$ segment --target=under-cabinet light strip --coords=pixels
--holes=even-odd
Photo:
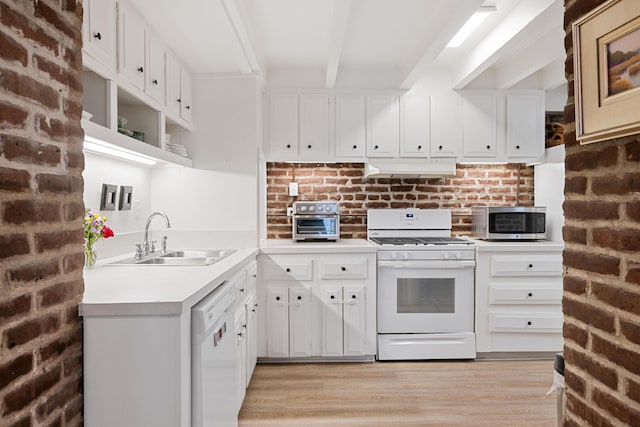
[[[150,166],[157,164],[157,160],[110,144],[98,139],[87,136],[85,136],[83,147],[85,151],[96,154],[99,154],[120,159],[127,160]]]

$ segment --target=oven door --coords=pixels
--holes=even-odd
[[[326,216],[295,215],[293,221],[293,236],[294,240],[316,239],[336,239],[339,235],[339,217],[334,215]]]
[[[474,331],[474,261],[378,261],[378,333],[427,333],[470,332]]]

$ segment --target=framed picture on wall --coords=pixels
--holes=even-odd
[[[640,133],[640,54],[640,0],[610,0],[578,20],[573,25],[575,91],[576,109],[576,137],[583,144]]]

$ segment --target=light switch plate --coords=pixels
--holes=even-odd
[[[102,184],[102,189],[100,207],[100,211],[111,211],[115,210],[116,202],[116,198],[117,186],[109,184]]]
[[[296,182],[290,182],[289,185],[289,195],[290,197],[294,197],[298,196],[298,183]]]
[[[120,186],[119,211],[120,210],[132,210],[132,198],[133,186]]]

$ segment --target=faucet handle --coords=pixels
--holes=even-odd
[[[150,252],[153,253],[155,252],[155,246],[157,241],[155,240],[151,241],[151,243]]]
[[[167,252],[167,241],[168,237],[166,235],[162,237],[161,249],[163,254]]]
[[[142,248],[142,244],[136,244],[135,259],[138,260],[142,258],[143,252]]]

